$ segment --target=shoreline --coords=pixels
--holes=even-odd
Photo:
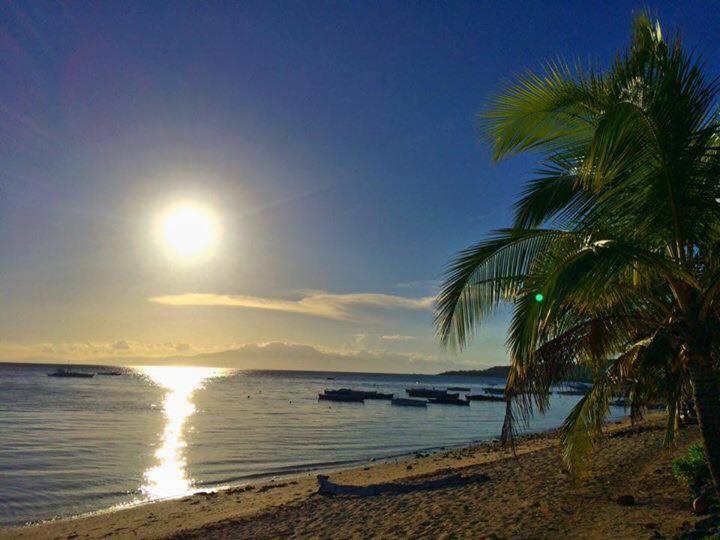
[[[158,499],[129,501],[104,508],[74,514],[62,515],[40,520],[0,526],[0,539],[6,538],[2,534],[9,530],[18,530],[69,521],[74,521],[155,504],[176,501],[201,494],[221,492],[242,489],[248,486],[261,486],[295,480],[320,474],[332,475],[361,467],[370,467],[413,459],[421,455],[427,457],[456,450],[476,448],[488,445],[496,447],[500,437],[491,437],[487,439],[475,439],[470,441],[439,446],[425,447],[405,452],[369,458],[361,458],[344,462],[326,463],[312,463],[285,474],[260,474],[235,482],[201,486],[184,495]],[[558,427],[526,432],[516,438],[517,444],[520,445],[527,439],[551,437],[558,431]],[[618,422],[609,421],[608,425]]]
[[[88,511],[77,514],[60,515],[50,518],[27,522],[0,526],[0,539],[4,538],[3,534],[9,530],[20,530],[35,527],[41,527],[62,522],[81,520],[93,517],[161,503],[176,501],[196,496],[243,489],[249,486],[256,487],[291,481],[311,475],[314,477],[321,473],[332,475],[362,467],[373,467],[416,458],[420,455],[427,457],[440,453],[492,444],[499,439],[495,437],[485,440],[479,439],[466,442],[432,447],[426,447],[406,452],[370,458],[362,458],[345,462],[327,463],[313,463],[286,474],[273,475],[269,474],[260,474],[254,477],[235,482],[213,485],[201,486],[184,495],[158,499],[131,501],[95,510]],[[556,432],[558,428],[551,428],[522,434],[517,439],[519,445],[525,438],[533,438],[549,436]]]
[[[235,486],[215,491],[202,491],[181,498],[144,502],[130,507],[114,508],[70,518],[64,518],[18,527],[0,529],[0,539],[51,538],[95,538],[106,536],[117,538],[165,538],[175,536],[211,535],[219,527],[254,527],[278,512],[294,512],[294,520],[312,519],[317,511],[326,511],[342,501],[316,495],[318,487],[316,474],[325,473],[336,483],[360,486],[392,482],[400,483],[449,473],[488,472],[492,483],[500,481],[499,477],[509,475],[507,481],[514,482],[513,476],[519,472],[532,475],[530,498],[542,499],[540,492],[550,476],[562,480],[561,487],[569,482],[567,475],[559,470],[557,455],[557,429],[524,435],[517,440],[516,450],[518,459],[513,458],[511,448],[502,448],[493,440],[473,443],[433,452],[419,451],[392,458],[356,464],[332,470],[315,470],[260,482]],[[630,427],[628,419],[606,426],[607,435],[624,451],[643,452],[648,443],[643,438],[654,438],[662,422],[662,414],[650,415],[639,427]],[[447,505],[453,506],[460,489],[450,488],[447,494],[438,492],[396,496],[387,503],[407,497],[442,508]],[[483,514],[497,503],[496,496],[486,494],[478,513]],[[541,459],[547,474],[536,477],[541,469],[537,467],[524,468],[523,461]],[[524,508],[527,497],[505,493],[503,488],[502,498],[520,496],[518,503]],[[302,512],[302,506],[318,506],[313,512]],[[674,491],[687,498],[678,484],[673,484]],[[630,443],[634,433],[639,433],[637,442]],[[383,500],[386,496],[371,497],[374,502]],[[407,526],[411,526],[416,520],[410,516]],[[479,504],[477,496],[467,503]],[[625,432],[632,436],[613,436]],[[263,535],[257,532],[240,536]],[[502,508],[507,511],[508,500]],[[352,510],[345,513],[352,517]]]

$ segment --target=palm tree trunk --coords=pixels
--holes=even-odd
[[[688,368],[692,385],[696,411],[704,443],[710,471],[716,492],[720,495],[720,399],[717,374],[713,368],[712,363],[709,358],[696,356],[688,361]]]

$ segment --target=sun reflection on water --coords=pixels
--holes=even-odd
[[[192,479],[187,476],[184,448],[187,444],[184,438],[184,428],[188,418],[197,410],[192,400],[195,391],[202,388],[208,380],[225,374],[225,370],[217,368],[195,367],[143,366],[137,368],[139,372],[166,391],[162,404],[165,423],[159,446],[155,453],[156,464],[145,471],[141,493],[151,499],[176,497],[188,494],[192,489]]]

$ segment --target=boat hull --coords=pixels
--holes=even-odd
[[[337,395],[319,394],[317,399],[322,400],[338,402],[360,403],[364,403],[364,398],[360,396],[346,395]]]
[[[458,398],[460,394],[456,393],[449,393],[445,390],[427,389],[421,388],[415,389],[411,388],[406,390],[407,394],[411,397],[430,398],[438,399],[445,398]]]
[[[418,399],[399,398],[391,399],[391,404],[395,406],[417,407],[421,407],[426,408],[427,406],[427,401]]]
[[[476,395],[470,395],[470,394],[466,396],[466,400],[473,401],[500,402],[506,402],[505,398],[498,396],[478,394]]]
[[[380,400],[390,400],[393,398],[393,394],[387,394],[374,391],[353,390],[352,389],[343,388],[338,390],[330,390],[326,389],[324,392],[325,395],[340,396],[353,396],[365,399]]]
[[[446,405],[465,406],[469,406],[470,402],[466,400],[456,399],[446,399],[438,398],[436,399],[431,399],[428,401],[432,404]]]

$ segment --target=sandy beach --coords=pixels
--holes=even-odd
[[[676,449],[662,451],[663,421],[657,415],[633,427],[624,422],[607,426],[608,435],[595,453],[584,481],[574,484],[560,466],[556,434],[551,432],[526,437],[519,443],[517,459],[497,441],[358,467],[329,473],[331,481],[345,485],[365,486],[391,482],[402,487],[456,474],[480,480],[439,489],[380,494],[373,496],[327,496],[317,494],[318,484],[315,473],[211,493],[200,493],[180,499],[158,502],[81,517],[0,531],[1,539],[55,538],[60,539],[103,538],[219,538],[336,537],[350,538],[405,537],[474,538],[635,538],[670,537],[691,529],[702,517],[691,514],[691,492],[673,479],[669,459],[699,437],[695,427],[682,431]],[[634,495],[635,506],[622,506],[615,501],[619,495]]]

